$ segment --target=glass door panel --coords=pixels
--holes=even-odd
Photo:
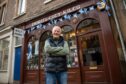
[[[100,32],[101,31],[97,31],[97,32],[86,34],[83,35],[79,37],[79,47],[80,51],[79,52],[81,59],[81,66],[82,68],[81,73],[83,78],[82,78],[84,83],[90,83],[95,84],[92,82],[96,82],[96,84],[100,82],[100,84],[104,84],[106,81],[106,77],[104,65],[104,59],[105,61],[104,56],[105,56],[103,50],[102,36]]]
[[[82,50],[83,60],[83,66],[87,66],[91,67],[101,65],[103,65],[102,54],[100,44],[98,35],[92,35],[94,36],[86,37],[84,39],[84,37],[81,39],[82,43],[81,41],[82,45],[82,48],[83,52]]]

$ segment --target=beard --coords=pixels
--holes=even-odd
[[[54,40],[55,39],[59,39],[60,36],[58,35],[53,35]]]

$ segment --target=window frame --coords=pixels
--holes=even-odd
[[[7,8],[6,10],[7,6],[7,5],[6,1],[0,4],[0,26],[1,26],[5,24],[5,18],[6,12]]]
[[[15,17],[14,18],[20,17],[18,17],[24,15],[26,13],[27,0],[16,0],[16,8],[15,8],[16,10],[15,10]],[[23,2],[25,3],[23,4]],[[23,5],[24,5],[24,6]],[[23,11],[22,11],[23,10]]]
[[[9,42],[8,46],[8,49],[6,48],[4,49],[3,49],[3,53],[0,54],[4,55],[2,54],[5,54],[4,50],[7,49],[8,51],[8,56],[7,61],[7,65],[6,69],[0,69],[0,73],[2,71],[8,71],[8,68],[9,64],[8,66],[9,60],[9,56],[10,50],[9,52],[10,46],[9,48],[10,44],[10,41],[7,42]],[[6,36],[8,37],[0,38],[0,44],[4,41],[2,40],[9,39],[10,39],[10,37]],[[3,56],[0,57],[4,59]],[[1,46],[1,48],[2,48],[2,47]],[[0,51],[1,51],[1,50],[0,49]],[[3,60],[2,59],[2,61],[3,61]],[[1,65],[2,65],[2,64],[1,63]]]

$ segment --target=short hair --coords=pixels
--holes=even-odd
[[[59,28],[61,32],[61,27],[59,26],[55,26],[52,28],[52,32],[53,32],[55,28]]]

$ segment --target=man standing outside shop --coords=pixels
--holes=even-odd
[[[52,30],[52,37],[50,37],[45,41],[44,50],[46,54],[45,65],[46,82],[46,84],[67,84],[67,56],[69,53],[69,49],[68,44],[61,35],[61,28],[58,26],[54,26]]]

